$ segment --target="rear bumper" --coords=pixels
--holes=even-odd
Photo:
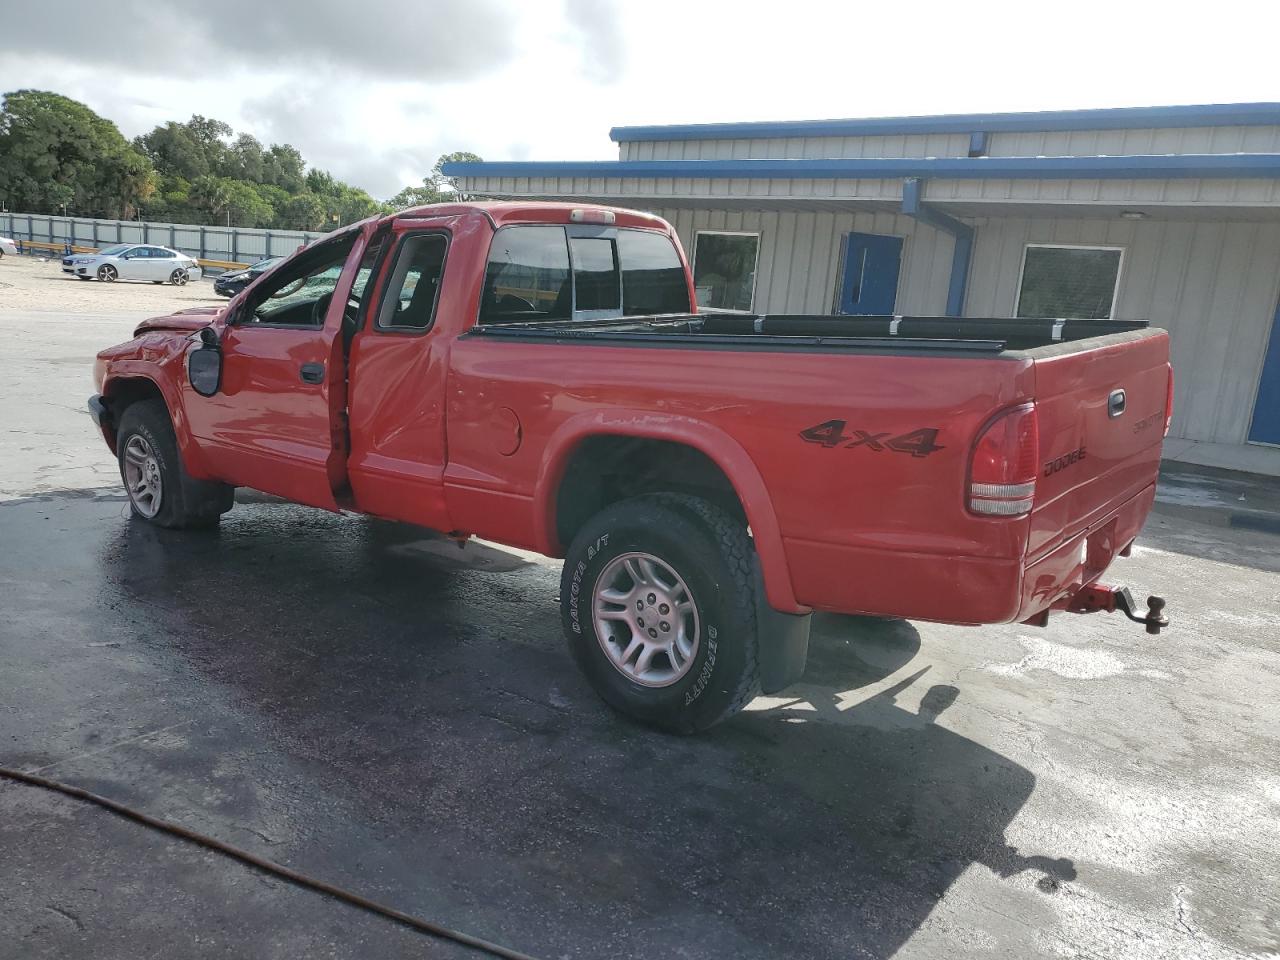
[[[1055,605],[1062,605],[1087,585],[1100,578],[1118,554],[1137,537],[1154,503],[1155,487],[1154,482],[1103,519],[1027,567],[1022,580],[1021,605],[1016,620],[1026,620]]]
[[[784,541],[797,600],[816,609],[844,613],[865,613],[962,624],[984,624],[1023,621],[1057,604],[1062,607],[1069,598],[1102,575],[1117,554],[1138,535],[1154,501],[1154,483],[1034,563],[1011,559],[914,553],[788,539]]]

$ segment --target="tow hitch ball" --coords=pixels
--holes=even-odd
[[[1157,596],[1150,596],[1147,600],[1147,611],[1146,616],[1139,616],[1136,610],[1136,603],[1127,587],[1121,587],[1114,591],[1115,607],[1125,614],[1129,619],[1135,622],[1145,624],[1147,634],[1158,635],[1162,629],[1169,625],[1169,618],[1163,612],[1166,602],[1164,598]]]
[[[1169,625],[1169,617],[1163,613],[1166,604],[1165,598],[1156,596],[1148,596],[1146,616],[1139,615],[1137,605],[1128,587],[1111,587],[1095,583],[1085,587],[1073,597],[1067,609],[1077,613],[1106,612],[1120,611],[1131,620],[1144,625],[1148,634],[1157,635]]]

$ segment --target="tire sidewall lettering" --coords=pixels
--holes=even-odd
[[[595,559],[608,544],[610,534],[604,533],[592,544],[588,548],[586,561],[579,561],[575,566],[570,586],[569,597],[570,627],[575,634],[582,634],[580,607],[580,602],[582,590],[582,581],[589,561]]]
[[[700,697],[707,687],[713,674],[716,661],[719,631],[714,625],[708,624],[706,628],[706,641],[707,653],[704,663],[695,680],[692,687],[685,693],[684,702],[687,707]]]

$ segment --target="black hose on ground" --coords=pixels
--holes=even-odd
[[[452,941],[506,960],[536,960],[528,954],[405,913],[268,860],[209,836],[194,831],[180,825],[156,818],[111,799],[75,786],[14,769],[0,767],[0,777],[58,793],[96,805],[120,816],[186,841],[194,843],[297,885],[331,897],[363,910],[383,917],[425,934]]]

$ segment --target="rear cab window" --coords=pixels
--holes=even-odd
[[[665,233],[627,228],[544,225],[505,226],[494,234],[483,288],[478,321],[481,325],[551,320],[582,320],[664,313],[688,313],[690,304],[685,270],[672,240]]]

